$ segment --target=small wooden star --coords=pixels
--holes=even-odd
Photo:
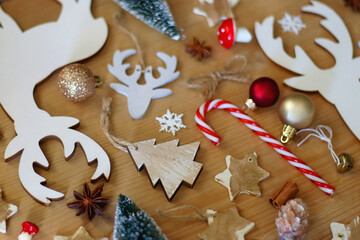
[[[351,223],[347,225],[335,222],[332,222],[330,225],[331,231],[333,236],[332,240],[356,240],[360,239],[360,218],[358,215]]]
[[[207,210],[206,214],[209,215],[208,220],[209,227],[205,230],[199,234],[199,238],[206,240],[245,240],[244,235],[248,233],[254,226],[255,224],[241,217],[238,212],[236,206],[233,206],[228,209],[228,211],[223,213],[222,212],[218,212],[211,210]]]
[[[15,205],[5,202],[2,197],[2,192],[0,188],[0,232],[2,233],[6,233],[6,220],[16,213],[18,209]]]
[[[246,155],[244,159],[236,159],[229,155],[226,157],[226,161],[227,169],[220,173],[215,176],[215,180],[226,187],[229,191],[230,200],[233,201],[236,196],[243,193],[250,194],[257,196],[261,195],[259,184],[260,181],[270,176],[270,174],[266,171],[258,166],[257,161],[257,157],[256,152]]]
[[[76,232],[71,236],[57,236],[59,235],[54,236],[54,240],[94,240],[96,239],[92,237],[83,226],[80,226]],[[108,240],[108,238],[102,238],[99,240]]]

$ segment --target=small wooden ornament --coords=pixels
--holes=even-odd
[[[6,220],[15,214],[18,210],[17,206],[14,205],[6,202],[6,201],[3,200],[2,195],[2,191],[0,188],[0,232],[2,233],[6,233]]]
[[[140,172],[144,166],[148,173],[151,182],[154,187],[160,182],[168,198],[170,201],[183,182],[190,187],[192,187],[202,168],[202,164],[194,161],[196,155],[200,145],[200,143],[196,142],[180,146],[178,146],[179,141],[178,139],[155,145],[156,139],[152,139],[135,143],[135,146],[128,146],[127,149],[137,168]]]
[[[209,225],[206,230],[205,230],[199,234],[199,238],[206,240],[220,240],[218,239],[227,240],[243,240],[245,239],[244,235],[248,233],[254,226],[254,223],[247,220],[241,217],[238,212],[236,206],[232,206],[225,212],[219,212],[212,210],[207,210],[206,214],[208,217],[208,223]]]
[[[160,87],[173,81],[179,77],[180,73],[176,71],[177,59],[175,56],[170,56],[162,52],[158,52],[157,55],[160,59],[164,61],[166,68],[158,67],[159,77],[155,78],[153,74],[152,66],[149,66],[142,70],[140,65],[136,65],[133,74],[128,75],[126,71],[130,67],[130,63],[123,64],[124,59],[136,53],[136,50],[132,49],[121,51],[117,50],[114,55],[113,60],[113,65],[108,65],[108,71],[124,84],[115,83],[111,83],[110,87],[118,93],[128,97],[128,109],[132,118],[139,119],[143,117],[147,110],[152,99],[166,97],[173,92],[169,89],[162,89]],[[143,71],[146,83],[144,85],[137,83],[141,76]]]
[[[71,236],[64,236],[56,235],[54,236],[54,240],[94,240],[96,239],[92,237],[83,226],[80,226],[76,232]],[[108,238],[100,238],[102,239],[97,239],[100,240],[108,240]]]
[[[258,197],[261,196],[261,190],[260,192],[259,182],[264,179],[270,176],[268,172],[258,166],[257,161],[257,156],[255,152],[246,155],[244,159],[237,159],[229,155],[226,157],[226,161],[227,169],[220,173],[215,176],[215,181],[219,183],[228,188],[230,200],[233,201],[237,195],[244,193],[254,195]]]
[[[360,240],[360,218],[358,215],[351,223],[347,225],[335,222],[332,222],[330,225],[331,231],[333,236],[332,240]]]

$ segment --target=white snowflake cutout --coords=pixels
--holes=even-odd
[[[302,16],[293,16],[289,14],[286,12],[284,17],[280,20],[278,22],[282,27],[283,28],[283,32],[292,32],[298,35],[298,34],[302,28],[306,28],[306,25],[302,22],[301,17]]]
[[[156,117],[156,120],[158,120],[160,124],[161,130],[160,128],[159,132],[164,131],[172,133],[175,137],[175,133],[181,129],[182,128],[186,128],[186,127],[182,122],[182,118],[183,114],[178,115],[175,113],[170,112],[170,111],[168,108],[167,111],[162,117]]]

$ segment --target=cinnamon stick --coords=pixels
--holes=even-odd
[[[269,200],[271,205],[275,208],[278,209],[283,205],[289,200],[295,198],[295,197],[299,190],[297,184],[294,182],[289,181],[285,183],[285,184],[280,190],[276,192],[271,196]]]

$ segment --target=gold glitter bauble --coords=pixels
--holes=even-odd
[[[93,73],[86,66],[82,64],[70,64],[62,69],[58,77],[58,85],[61,91],[70,101],[77,102],[82,101],[88,98],[93,95],[95,89],[96,83]]]

